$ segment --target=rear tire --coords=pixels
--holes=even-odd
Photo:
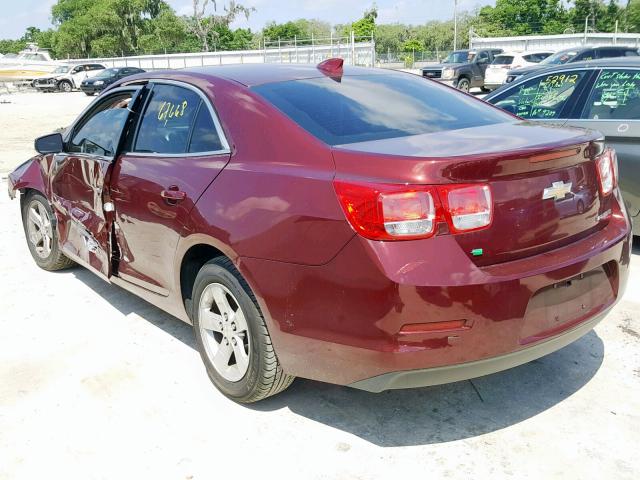
[[[274,349],[262,314],[254,296],[246,282],[230,260],[225,257],[218,257],[205,264],[197,274],[193,289],[191,313],[197,345],[209,377],[216,387],[227,397],[237,402],[244,403],[256,402],[285,390],[296,378],[283,372]]]
[[[42,194],[35,192],[27,195],[22,203],[22,215],[23,225],[28,246],[33,259],[40,268],[49,271],[55,271],[65,269],[76,264],[61,252],[58,240],[55,218],[48,201]]]

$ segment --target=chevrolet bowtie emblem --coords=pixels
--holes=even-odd
[[[548,199],[561,200],[565,198],[567,194],[571,193],[572,184],[571,182],[567,183],[561,182],[553,182],[551,187],[545,188],[543,192],[542,199],[544,200]]]

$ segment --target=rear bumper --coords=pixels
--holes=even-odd
[[[451,235],[438,236],[422,241],[388,243],[371,241],[355,236],[330,263],[319,266],[296,265],[252,258],[241,258],[239,267],[254,291],[267,320],[273,343],[284,370],[291,375],[375,391],[448,382],[494,372],[532,360],[564,346],[590,330],[617,302],[625,290],[630,260],[631,237],[629,220],[625,211],[617,210],[605,228],[569,245],[529,257],[484,267],[472,263]],[[463,321],[462,327],[407,332],[407,325]]]
[[[609,312],[610,308],[605,311],[569,330],[549,340],[530,347],[503,355],[466,363],[426,369],[393,372],[373,377],[350,384],[349,386],[372,392],[380,392],[393,389],[413,388],[443,384],[465,380],[495,373],[524,364],[554,352],[577,340],[593,329]]]

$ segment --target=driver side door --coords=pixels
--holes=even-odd
[[[141,87],[116,88],[92,104],[66,135],[64,152],[54,155],[49,177],[52,206],[58,223],[59,240],[62,251],[69,257],[106,279],[110,274],[110,226],[109,205],[105,210],[105,204],[109,200],[104,196],[105,184],[113,161],[117,154],[140,95]]]

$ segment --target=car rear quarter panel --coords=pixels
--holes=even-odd
[[[230,162],[198,201],[191,214],[191,232],[213,237],[225,244],[239,257],[249,257],[311,265],[320,265],[329,262],[354,234],[346,221],[333,189],[334,165],[329,147],[316,140],[246,88],[225,82],[213,83],[204,86],[212,99],[220,117],[232,150]]]

